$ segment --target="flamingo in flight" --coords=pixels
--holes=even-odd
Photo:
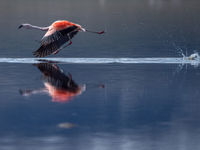
[[[71,40],[79,31],[88,32],[99,34],[103,34],[105,32],[103,31],[99,32],[93,31],[88,30],[82,27],[81,25],[70,22],[66,20],[60,20],[53,22],[50,26],[46,27],[41,27],[29,24],[21,24],[18,28],[18,29],[22,28],[29,29],[36,29],[44,31],[48,31],[46,33],[41,40],[41,45],[38,50],[34,51],[33,54],[34,56],[39,57],[44,57],[51,54],[56,54],[62,49],[72,44],[72,42]],[[69,42],[68,44],[64,46],[65,42],[66,43]]]

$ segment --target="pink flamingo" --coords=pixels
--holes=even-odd
[[[46,27],[42,27],[36,26],[29,24],[21,24],[18,28],[18,29],[22,28],[31,29],[36,29],[44,31],[48,31],[46,33],[41,40],[41,45],[38,50],[37,50],[33,52],[34,56],[39,57],[44,57],[51,54],[56,54],[62,49],[72,44],[72,42],[71,40],[79,31],[88,32],[99,34],[103,34],[105,32],[103,31],[99,32],[93,31],[88,30],[81,27],[81,25],[70,22],[66,20],[60,20],[52,23],[50,26]],[[63,46],[68,40],[69,42],[67,45]]]
[[[44,88],[37,89],[33,90],[20,90],[20,94],[24,96],[30,96],[30,95],[42,93],[50,95],[52,97],[52,101],[55,102],[59,102],[61,103],[70,101],[70,100],[79,95],[86,90],[86,85],[79,85],[72,79],[72,75],[69,73],[68,75],[64,74],[62,70],[56,65],[54,64],[44,63],[40,63],[38,64],[34,64],[41,72],[43,74]]]

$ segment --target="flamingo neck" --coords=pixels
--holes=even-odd
[[[41,27],[29,24],[22,24],[18,27],[19,29],[23,27],[23,28],[30,29],[36,29],[44,31],[46,31],[50,28],[48,27]]]

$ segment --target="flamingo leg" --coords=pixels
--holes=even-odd
[[[59,49],[54,52],[52,53],[55,55],[62,49]]]

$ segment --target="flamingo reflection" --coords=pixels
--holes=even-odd
[[[54,64],[44,63],[40,63],[38,64],[34,64],[41,72],[43,74],[44,88],[32,90],[20,90],[20,93],[24,96],[28,96],[34,94],[45,93],[49,94],[52,98],[52,101],[55,102],[67,102],[73,98],[74,97],[81,94],[84,90],[85,92],[86,86],[84,85],[78,85],[72,78],[72,76],[69,72],[67,75],[63,73],[63,72],[58,66]]]

